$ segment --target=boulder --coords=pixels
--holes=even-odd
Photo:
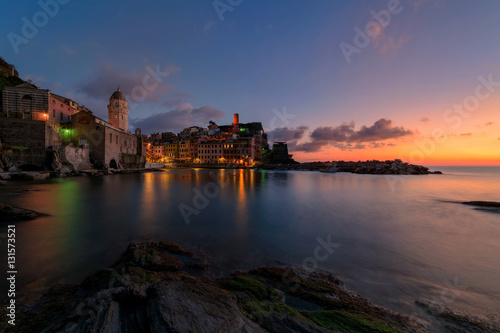
[[[41,216],[46,216],[46,214],[41,213],[31,210],[12,206],[3,204],[0,204],[0,220],[4,221],[25,220],[31,220]]]
[[[69,174],[73,171],[67,167],[64,166],[59,170],[61,174]]]

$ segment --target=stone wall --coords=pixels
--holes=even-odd
[[[0,118],[0,139],[3,145],[18,146],[35,149],[44,149],[46,146],[46,126],[45,122],[13,118]],[[54,137],[56,135],[50,135]]]
[[[129,169],[144,168],[145,166],[145,156],[137,155],[125,154],[121,154],[120,158],[121,157],[119,162],[122,168]]]
[[[36,166],[36,170],[42,170],[46,169],[47,153],[46,149],[24,149],[22,150],[16,149],[5,150],[4,152],[9,159],[12,164],[18,167],[22,168],[27,165]]]

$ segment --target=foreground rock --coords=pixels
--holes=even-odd
[[[426,328],[408,317],[385,309],[350,291],[340,280],[329,274],[282,267],[263,267],[247,272],[237,272],[227,277],[215,280],[209,277],[209,265],[205,259],[172,242],[131,243],[116,264],[89,277],[79,286],[60,285],[53,288],[34,304],[18,309],[15,328],[9,325],[5,315],[0,320],[0,332],[212,332],[275,332],[279,333],[300,332],[429,332]],[[416,303],[425,309],[444,332],[500,332],[500,326],[449,312],[445,309],[436,309],[422,301]]]
[[[31,210],[12,206],[3,204],[0,204],[0,221],[7,221],[28,220],[32,220],[42,216],[46,216],[46,214],[41,213]]]
[[[208,276],[208,264],[205,259],[173,243],[166,242],[132,243],[116,264],[89,277],[79,286],[56,286],[34,304],[18,311],[15,330],[7,324],[5,318],[0,319],[0,331],[33,332],[262,332],[428,332],[425,328],[407,317],[377,306],[362,297],[351,292],[336,278],[327,274],[315,272],[310,273],[289,268],[266,267],[246,272],[239,272],[225,278],[214,280]]]

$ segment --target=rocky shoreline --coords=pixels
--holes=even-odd
[[[118,174],[128,174],[152,172],[160,172],[168,168],[119,169],[89,170],[72,170],[67,167],[58,168],[53,171],[24,171],[15,166],[11,166],[7,171],[0,171],[0,185],[6,185],[8,181],[21,181],[46,180],[50,178],[60,178],[86,176],[100,176]],[[415,165],[399,160],[375,161],[353,162],[337,161],[334,164],[338,172],[346,172],[358,174],[411,175],[443,174],[441,171],[430,171],[429,168],[419,165]],[[277,164],[262,164],[252,168],[267,170],[318,171],[330,168],[333,163],[318,162],[311,163]],[[206,165],[183,164],[173,167],[182,169],[199,168],[215,169],[226,168],[233,169],[250,168],[239,165],[218,166]]]
[[[0,181],[4,182],[3,185],[7,181],[22,181],[45,180],[52,178],[65,178],[70,177],[93,176],[101,176],[119,174],[136,174],[163,171],[160,169],[116,169],[94,170],[71,170],[67,168],[63,168],[55,171],[23,171],[16,169],[10,169],[13,171],[4,172],[0,172]]]
[[[333,166],[337,169],[337,172],[345,172],[359,174],[411,175],[443,174],[441,171],[432,171],[427,167],[424,166],[411,164],[398,159],[393,160],[379,161],[378,160],[366,161],[351,161],[321,162],[300,163],[283,165],[281,164],[268,164],[260,166],[259,168],[270,170],[285,170],[308,171],[318,171],[329,168]]]
[[[0,331],[5,332],[203,332],[393,332],[430,332],[415,320],[376,305],[349,290],[343,282],[328,273],[288,267],[262,267],[246,272],[235,272],[229,276],[215,279],[210,276],[210,264],[207,259],[171,242],[155,242],[137,243],[133,242],[115,264],[88,277],[79,285],[59,285],[52,288],[37,301],[18,310],[15,329],[9,325],[5,316],[0,321]],[[457,332],[468,332],[473,326],[477,332],[499,332],[500,327],[440,314],[447,323],[452,322]]]

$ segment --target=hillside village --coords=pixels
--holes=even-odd
[[[260,122],[241,123],[238,114],[234,114],[234,121],[228,125],[218,125],[211,120],[206,127],[194,126],[186,128],[179,133],[166,132],[147,135],[137,128],[132,131],[129,127],[129,107],[125,96],[119,88],[111,93],[107,106],[109,119],[101,119],[86,107],[71,99],[38,87],[32,83],[22,80],[14,66],[9,64],[0,57],[0,169],[7,171],[29,171],[38,170],[53,171],[140,169],[145,167],[147,163],[179,165],[252,167],[259,164],[263,161],[285,163],[292,161],[284,142],[275,143],[275,150],[269,150],[267,136]]]

